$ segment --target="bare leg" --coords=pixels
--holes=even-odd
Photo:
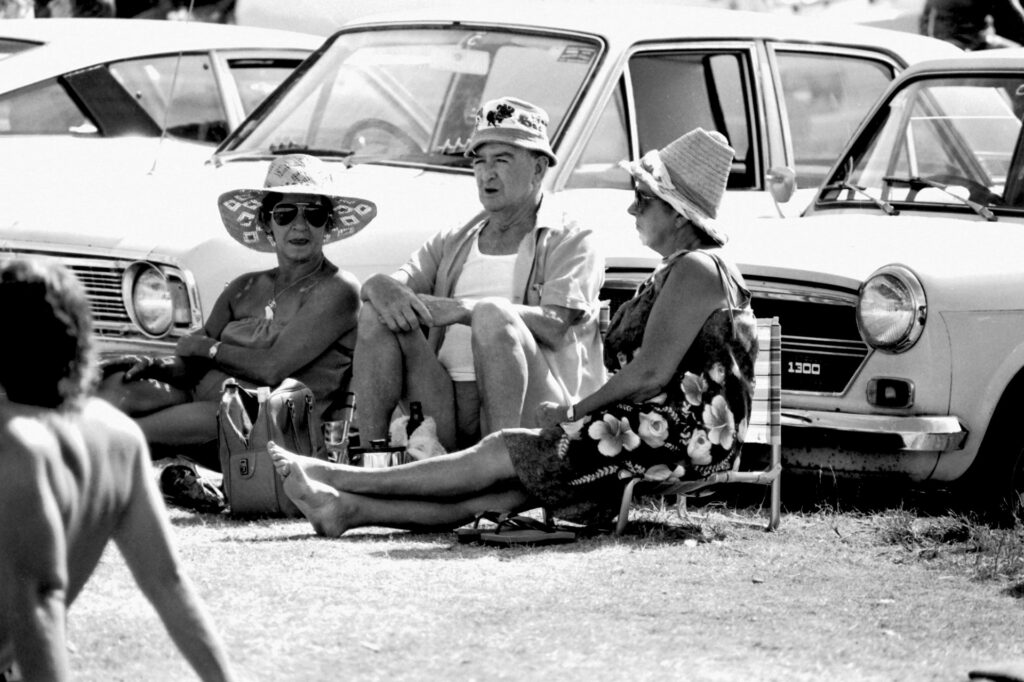
[[[500,484],[511,485],[519,482],[501,434],[492,434],[476,445],[465,450],[390,468],[372,469],[335,464],[293,454],[274,444],[269,449],[278,472],[283,475],[293,467],[302,468],[309,479],[322,483],[336,490],[385,497],[453,498],[474,495]]]
[[[357,419],[361,441],[367,443],[387,436],[390,417],[402,396],[403,366],[402,351],[395,334],[380,322],[375,308],[367,303],[362,306],[359,317],[357,340],[354,353],[352,386],[356,396]]]
[[[481,429],[485,435],[502,429],[536,425],[534,418],[534,407],[544,400],[563,402],[570,397],[551,373],[534,337],[510,304],[495,300],[479,302],[474,308],[472,324],[474,357],[477,379],[481,397]]]
[[[356,396],[358,426],[361,442],[368,443],[373,440],[387,437],[391,415],[402,398],[422,402],[425,414],[435,418],[439,440],[448,450],[455,448],[454,394],[449,377],[420,330],[396,334],[380,321],[375,308],[368,304],[361,308],[355,354],[352,386]]]
[[[176,446],[198,445],[217,440],[217,415],[219,403],[215,402],[203,401],[176,405],[136,419],[150,444]]]
[[[285,491],[310,522],[317,534],[336,538],[349,529],[365,526],[381,526],[417,531],[448,530],[470,522],[477,513],[491,509],[499,509],[516,511],[533,506],[529,495],[520,487],[446,502],[371,497],[339,491],[328,485],[307,476],[303,468],[294,461],[276,460],[275,465],[283,478]]]

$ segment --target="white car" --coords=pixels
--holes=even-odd
[[[229,136],[202,170],[156,172],[126,180],[103,171],[77,175],[54,196],[54,184],[13,181],[20,191],[0,196],[0,249],[58,258],[71,265],[87,283],[103,351],[168,350],[179,335],[197,328],[227,282],[242,272],[274,265],[273,257],[240,248],[222,229],[216,205],[217,194],[235,187],[261,186],[271,157],[296,150],[320,156],[335,165],[343,192],[375,201],[379,214],[371,226],[352,238],[327,246],[328,257],[360,278],[397,268],[433,232],[465,223],[481,210],[472,173],[463,151],[479,103],[498,96],[514,95],[544,107],[551,118],[550,132],[559,161],[545,180],[552,201],[561,202],[605,241],[610,283],[656,262],[656,254],[638,245],[627,213],[633,182],[617,165],[698,126],[723,132],[738,151],[722,215],[742,220],[778,215],[765,177],[779,168],[794,166],[809,196],[873,101],[908,63],[960,51],[946,43],[917,36],[775,15],[647,3],[625,11],[620,3],[587,2],[590,12],[580,12],[578,2],[549,0],[541,13],[525,17],[518,6],[476,2],[457,11],[427,8],[358,21],[334,35]],[[795,215],[803,206],[793,200],[786,210]]]
[[[754,291],[755,314],[781,317],[782,341],[784,459],[787,467],[848,474],[868,474],[950,484],[969,500],[991,509],[1004,505],[1019,510],[1024,483],[1024,361],[1024,50],[1001,50],[919,64],[905,71],[880,101],[834,166],[803,217],[760,225],[731,225],[730,251]]]
[[[103,163],[122,169],[129,165],[144,173],[157,162],[202,164],[215,148],[283,79],[324,41],[321,37],[297,32],[184,22],[92,18],[88,19],[3,20],[0,29],[0,158],[30,160],[37,166],[81,172],[83,165]]]

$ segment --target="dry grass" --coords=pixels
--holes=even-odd
[[[181,555],[227,639],[234,660],[246,680],[666,680],[895,680],[964,680],[971,665],[1024,655],[1022,528],[995,530],[960,516],[926,516],[904,508],[863,512],[825,507],[784,513],[781,531],[771,534],[734,520],[761,522],[752,506],[733,511],[710,503],[679,519],[668,509],[648,507],[628,537],[592,536],[561,547],[500,549],[456,544],[452,534],[413,534],[370,528],[333,541],[315,538],[303,520],[244,522],[171,510]],[[70,632],[77,680],[191,680],[151,609],[138,594],[120,557],[111,550],[71,613]]]

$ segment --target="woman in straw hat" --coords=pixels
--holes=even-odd
[[[608,520],[616,513],[626,478],[698,477],[732,466],[743,440],[751,402],[757,326],[750,308],[750,296],[738,271],[717,253],[726,238],[713,222],[724,192],[734,152],[721,134],[698,129],[626,166],[636,182],[636,199],[629,208],[641,241],[664,257],[661,266],[615,314],[606,336],[605,361],[615,373],[600,389],[571,406],[544,402],[537,408],[542,430],[505,430],[464,451],[389,469],[367,470],[324,463],[270,448],[286,490],[321,535],[336,535],[358,525],[382,525],[414,529],[459,526],[488,509],[518,510],[544,505],[563,518],[586,522]]]
[[[174,355],[156,359],[137,356],[106,364],[102,395],[136,419],[152,446],[182,446],[210,444],[217,439],[216,414],[223,381],[232,376],[245,386],[275,386],[288,377],[298,379],[308,386],[317,398],[317,408],[322,414],[332,395],[347,390],[359,307],[359,285],[354,276],[339,269],[324,256],[323,245],[355,235],[377,215],[372,202],[338,195],[326,165],[316,157],[298,154],[278,157],[270,165],[263,187],[229,191],[219,197],[219,211],[226,230],[237,241],[253,250],[276,253],[277,268],[242,275],[230,283],[217,299],[201,331],[181,338]]]

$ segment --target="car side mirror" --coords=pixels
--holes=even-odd
[[[796,175],[794,170],[789,167],[773,167],[768,172],[766,176],[766,183],[780,217],[785,217],[781,209],[780,204],[788,202],[794,194],[796,186]]]

